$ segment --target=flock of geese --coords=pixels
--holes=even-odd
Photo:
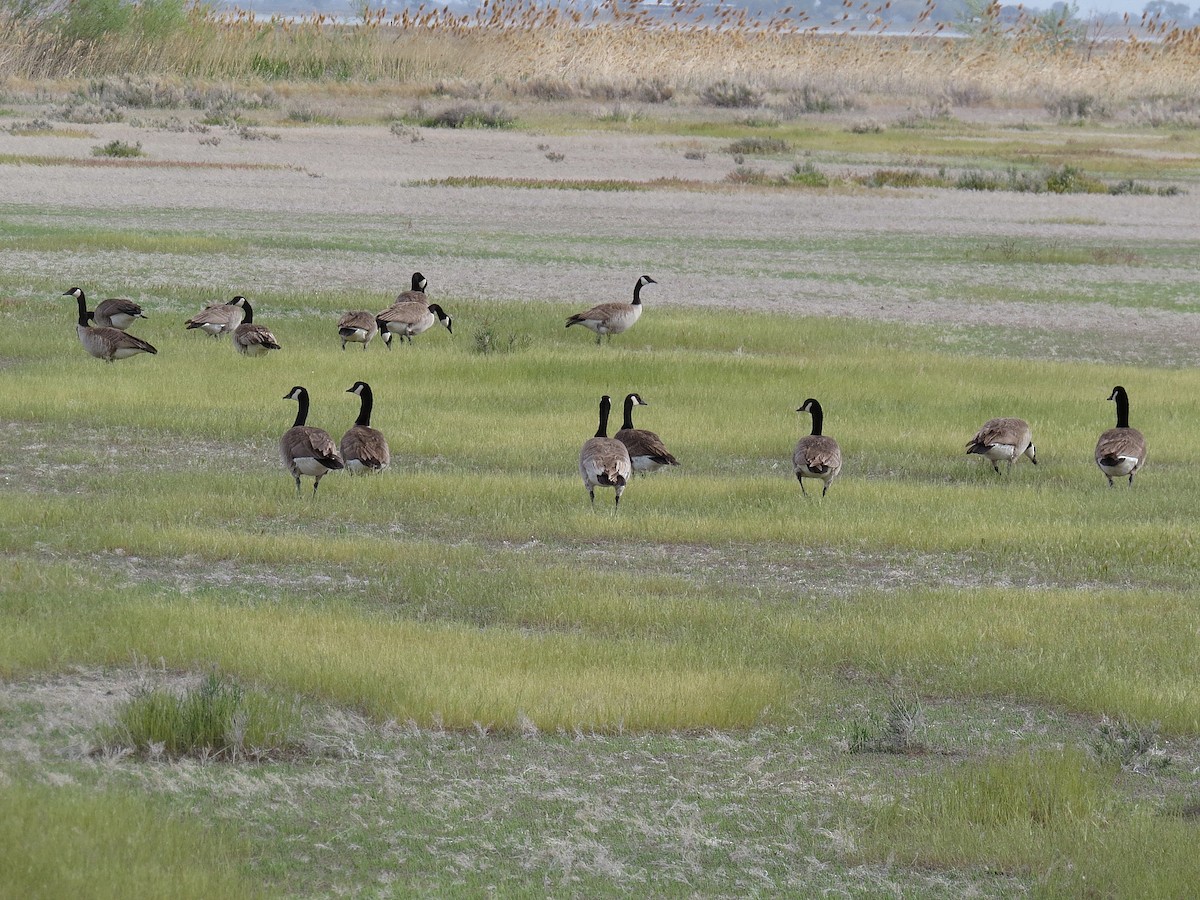
[[[307,389],[295,385],[283,399],[298,401],[297,419],[280,440],[281,458],[301,494],[301,476],[313,477],[313,498],[324,475],[341,469],[355,475],[379,472],[391,462],[385,435],[370,425],[374,399],[369,384],[358,381],[346,391],[361,398],[359,417],[337,445],[326,431],[306,424],[310,403]],[[633,407],[649,405],[637,392],[625,396],[622,426],[611,439],[607,435],[612,402],[608,394],[600,398],[598,430],[580,449],[578,468],[593,507],[596,487],[614,488],[616,507],[633,475],[680,464],[656,433],[633,427]],[[343,352],[347,343],[360,343],[365,351],[377,333],[389,349],[395,335],[409,342],[439,322],[452,334],[452,319],[437,303],[427,303],[425,276],[414,271],[410,289],[399,294],[390,307],[376,314],[363,310],[348,311],[337,322]],[[78,338],[89,355],[111,362],[143,353],[157,354],[152,344],[125,332],[136,320],[147,318],[140,305],[128,299],[106,299],[89,312],[84,292],[78,286],[64,293],[78,301]],[[215,339],[228,332],[238,353],[258,357],[282,348],[269,329],[253,321],[253,308],[240,294],[227,302],[210,304],[185,322],[186,329],[200,329]],[[1095,449],[1095,461],[1112,488],[1115,478],[1127,477],[1130,486],[1146,460],[1145,436],[1129,425],[1129,398],[1124,386],[1115,386],[1108,399],[1116,403],[1116,426],[1101,433]],[[842,455],[837,440],[823,433],[824,415],[820,402],[810,397],[795,411],[811,415],[812,431],[797,442],[793,454],[793,470],[804,495],[804,479],[821,480],[823,498],[842,469]],[[982,455],[1000,475],[999,462],[1005,461],[1008,473],[1021,455],[1038,464],[1030,424],[1019,417],[990,418],[966,445],[966,453]],[[603,303],[568,318],[565,326],[581,325],[595,333],[597,342],[630,329],[642,314],[641,290],[656,280],[644,274],[636,281],[632,303]]]

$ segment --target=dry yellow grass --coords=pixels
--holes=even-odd
[[[537,6],[527,0],[486,3],[470,16],[455,16],[445,9],[407,11],[392,15],[381,7],[360,24],[338,24],[320,15],[301,21],[263,20],[245,12],[226,18],[195,10],[181,28],[149,38],[135,29],[109,33],[101,40],[64,43],[61,34],[33,23],[0,23],[5,39],[0,59],[0,76],[45,78],[82,77],[119,73],[178,77],[371,82],[428,86],[457,81],[517,89],[535,79],[554,79],[584,91],[599,85],[619,89],[650,81],[662,82],[678,93],[695,93],[721,79],[743,80],[762,92],[788,92],[812,83],[829,83],[870,96],[901,98],[936,96],[965,85],[1000,102],[1041,102],[1047,97],[1085,91],[1113,103],[1140,97],[1194,95],[1200,87],[1200,28],[1187,31],[1146,24],[1115,40],[1094,37],[1095,28],[1069,41],[1053,40],[1032,26],[1019,25],[1003,34],[964,39],[945,37],[924,24],[925,34],[886,35],[886,12],[858,10],[835,31],[800,14],[759,19],[732,8],[707,17],[695,4],[675,3],[669,15],[653,14],[638,6]]]

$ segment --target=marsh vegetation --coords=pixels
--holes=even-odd
[[[1012,72],[1012,54],[970,43],[860,41],[745,34],[744,72],[688,70],[679,59],[730,35],[656,33],[655,63],[630,82],[604,70],[592,42],[620,40],[606,29],[427,29],[281,27],[238,21],[210,60],[119,55],[120,41],[101,42],[72,69],[48,54],[39,82],[7,79],[0,156],[10,189],[0,204],[0,588],[0,804],[15,896],[77,892],[80,871],[115,894],[133,871],[160,896],[553,893],[1078,896],[1100,882],[1118,896],[1174,896],[1193,883],[1200,737],[1195,450],[1199,141],[1186,115],[1150,122],[1145,97],[1178,76],[1187,41],[1110,48],[1103,77],[1075,57],[1070,76],[1104,103],[1064,105]],[[370,382],[392,466],[372,479],[330,474],[315,500],[297,498],[276,447],[295,410],[280,398],[295,383],[312,393],[312,422],[339,435],[359,412],[347,386]],[[619,508],[590,508],[574,467],[601,393],[649,400],[637,423],[662,435],[683,465],[632,480]],[[417,268],[456,323],[404,347],[340,351],[336,323],[346,309],[384,309]],[[91,298],[132,296],[150,317],[138,326],[160,353],[107,365],[80,352],[65,287],[81,282]],[[802,497],[790,467],[804,397],[820,397],[846,463],[828,497]],[[182,326],[198,308],[245,293],[284,349],[257,361]],[[1134,488],[1108,489],[1090,454],[1124,384],[1150,457]],[[1001,477],[962,448],[983,420],[1017,414],[1032,423],[1039,461]],[[562,324],[568,313],[625,295],[643,271],[659,282],[637,326],[602,347]],[[977,91],[944,96],[969,47]],[[582,73],[542,72],[569,40]],[[337,75],[324,53],[354,45],[360,61]],[[469,69],[500,45],[498,79]],[[900,53],[894,80],[866,70]],[[91,152],[139,146],[144,156]]]

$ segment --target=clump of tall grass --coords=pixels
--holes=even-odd
[[[1100,98],[1090,93],[1079,91],[1051,97],[1044,102],[1047,113],[1061,123],[1068,124],[1082,124],[1091,120],[1108,117],[1109,113],[1107,107]]]
[[[797,90],[792,91],[777,108],[782,115],[791,118],[805,114],[836,112],[853,109],[859,105],[855,98],[843,90],[823,88],[811,83],[806,83]]]
[[[707,86],[702,92],[700,98],[703,103],[720,108],[742,108],[757,107],[761,105],[764,99],[762,92],[743,82],[723,79]]]
[[[141,755],[177,757],[190,755],[224,759],[272,756],[295,747],[300,720],[299,705],[256,692],[246,692],[237,682],[211,672],[198,687],[179,693],[163,688],[142,687],[118,711],[115,722],[101,728],[98,738],[99,746],[108,752],[129,749]]]
[[[791,146],[787,141],[780,138],[763,136],[753,136],[738,139],[732,142],[724,148],[724,152],[734,155],[772,155],[790,152]]]
[[[435,112],[430,113],[419,110],[417,114],[417,121],[420,126],[435,128],[493,128],[498,129],[509,128],[515,125],[515,118],[509,114],[498,103],[487,107],[480,105],[457,105]]]
[[[888,709],[882,721],[875,717],[851,722],[847,735],[847,749],[852,753],[865,753],[870,752],[904,754],[919,753],[925,749],[916,737],[925,729],[924,707],[918,695],[895,689],[888,698]]]
[[[133,144],[115,139],[106,144],[92,148],[92,155],[97,157],[120,158],[133,158],[146,156],[139,141]]]
[[[1160,746],[1160,723],[1156,721],[1144,724],[1122,717],[1103,716],[1093,732],[1091,743],[1092,752],[1101,763],[1140,773],[1168,768],[1171,759]]]

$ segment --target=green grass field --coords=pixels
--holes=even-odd
[[[244,218],[244,233],[216,233],[175,211],[90,213],[0,206],[0,234],[12,254],[48,260],[47,271],[0,273],[0,495],[0,740],[4,849],[31,862],[0,884],[0,896],[127,895],[129,872],[163,868],[174,892],[142,882],[146,896],[283,895],[811,895],[827,889],[857,896],[1088,896],[1181,896],[1193,880],[1200,738],[1195,441],[1200,375],[1154,354],[1101,365],[1087,336],[1052,360],[1003,326],[906,325],[674,305],[652,308],[633,331],[597,348],[588,333],[561,325],[579,304],[438,296],[455,317],[455,335],[436,327],[409,347],[338,350],[337,314],[384,301],[370,287],[254,290],[255,320],[271,326],[285,350],[250,360],[180,324],[216,292],[181,275],[218,260],[386,255],[392,240],[376,225]],[[405,244],[408,257],[512,259],[568,268],[637,253],[706,274],[753,250],[773,277],[809,278],[795,258],[844,253],[858,262],[843,277],[921,295],[929,282],[961,284],[967,300],[1096,302],[1128,313],[1192,310],[1194,240],[1131,242],[1119,260],[1077,241],[1052,256],[1035,237],[1009,245],[977,234],[933,244],[899,231],[881,239],[805,235],[768,244],[612,236],[555,246],[493,231],[423,235]],[[302,710],[302,733],[281,752],[230,762],[126,754],[100,737],[114,718],[110,702],[81,725],[55,706],[68,683],[198,676],[214,671]],[[130,267],[152,319],[132,329],[160,351],[109,366],[82,353],[56,267],[78,252]],[[298,499],[276,449],[297,408],[282,397],[297,383],[312,394],[310,421],[338,438],[357,416],[356,379],[371,383],[392,469],[374,479],[332,475]],[[633,480],[617,511],[608,491],[591,508],[575,467],[580,445],[595,432],[598,398],[638,390],[649,402],[636,423],[659,433],[683,466]],[[809,396],[820,399],[847,463],[826,497],[803,497],[791,471],[791,448],[811,422],[794,411]],[[1115,422],[1109,391],[1123,383],[1150,448],[1146,472],[1110,491],[1091,457],[1097,435]],[[1002,477],[962,448],[984,419],[1017,414],[1031,421],[1039,458]],[[895,690],[921,698],[921,729],[906,753],[851,753],[852,729],[879,730]],[[1167,282],[1105,292],[1104,268],[1176,272]],[[1049,266],[1069,288],[1037,297],[1003,291]],[[60,824],[29,841],[30,810],[47,809]],[[1150,736],[1130,750],[1104,730],[1107,721]],[[85,890],[76,878],[92,854],[106,858]],[[478,353],[483,333],[508,352]],[[144,854],[122,862],[106,841]],[[63,857],[80,833],[95,841]],[[179,849],[202,834],[202,854]]]

